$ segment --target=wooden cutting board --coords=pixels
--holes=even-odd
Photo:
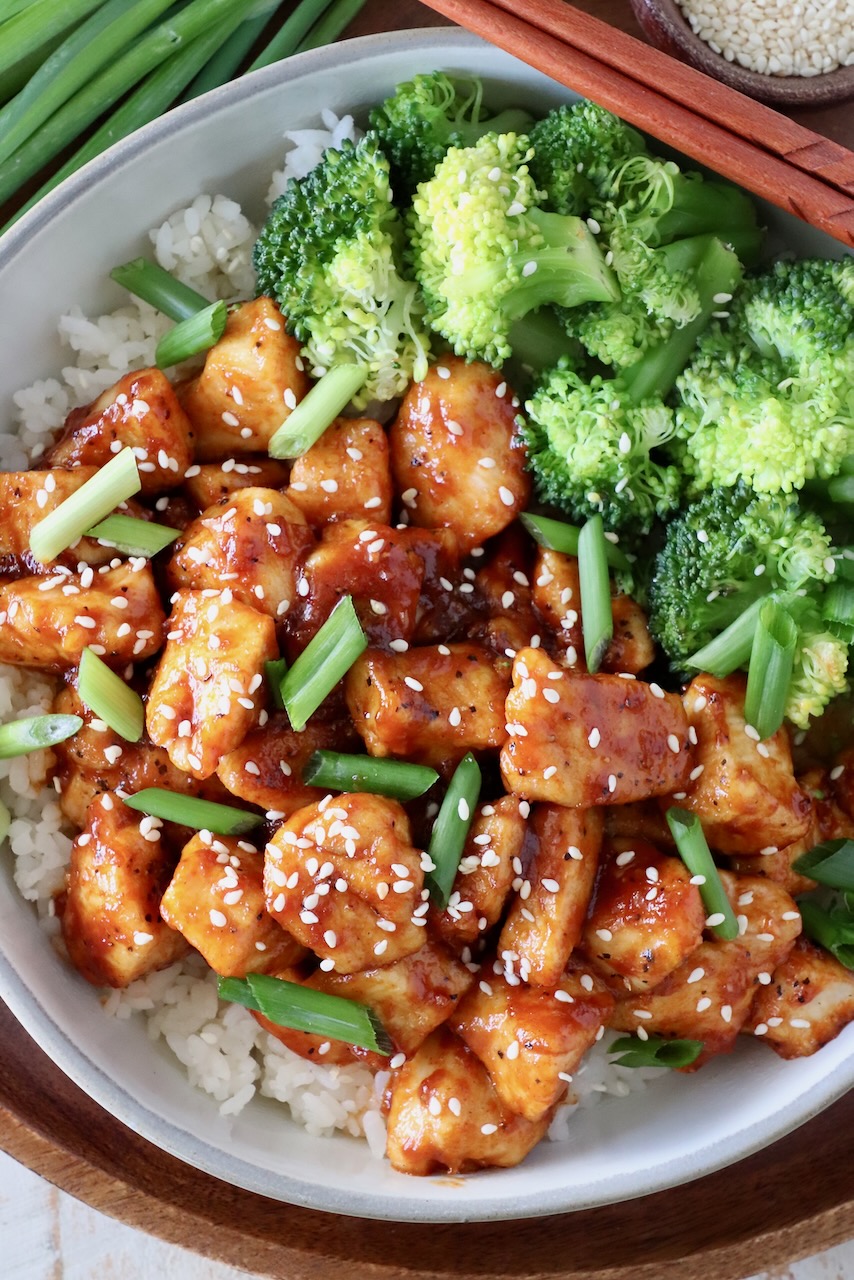
[[[343,1266],[350,1280],[631,1280],[731,1280],[805,1256],[854,1236],[854,1179],[850,1172],[850,1136],[854,1131],[854,1094],[848,1096],[800,1130],[740,1164],[688,1185],[628,1203],[570,1215],[510,1223],[425,1226],[375,1223],[293,1208],[229,1186],[180,1163],[123,1126],[68,1080],[35,1045],[0,1003],[0,1148],[70,1194],[133,1226],[241,1269],[287,1280],[326,1280]],[[394,28],[443,25],[443,20],[413,0],[372,0],[346,34],[357,35]],[[791,113],[811,128],[854,146],[854,112],[849,108]],[[580,5],[625,30],[639,34],[626,0],[575,0]]]

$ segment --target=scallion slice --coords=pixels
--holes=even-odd
[[[377,1016],[369,1007],[348,999],[268,975],[251,973],[244,979],[219,977],[218,994],[222,999],[239,1004],[260,1013],[277,1025],[347,1043],[388,1057],[393,1051],[392,1042]]]
[[[826,910],[810,898],[799,898],[798,903],[803,923],[804,933],[811,939],[827,950],[845,967],[854,970],[854,913],[840,908]]]
[[[827,620],[849,626],[854,625],[854,582],[842,580],[830,584],[824,592],[822,598],[822,615]]]
[[[438,779],[438,773],[429,767],[396,760],[322,750],[312,753],[302,772],[302,778],[306,784],[341,792],[366,792],[396,799],[403,802],[424,794]]]
[[[126,805],[143,813],[198,830],[207,830],[215,834],[226,835],[240,835],[260,825],[264,820],[259,814],[159,788],[148,788],[123,799]]]
[[[144,725],[144,709],[141,697],[97,655],[88,647],[82,652],[79,666],[78,691],[81,701],[112,729],[127,741],[138,742],[142,736]]]
[[[96,539],[127,554],[135,556],[152,557],[176,540],[180,535],[180,531],[160,524],[129,516],[119,514],[110,516],[85,531],[85,535]]]
[[[368,375],[367,367],[355,364],[343,364],[334,367],[316,382],[269,441],[268,450],[271,457],[279,459],[292,459],[303,456],[322,435],[365,382]]]
[[[9,833],[11,827],[12,817],[8,807],[0,800],[0,843],[5,840]]]
[[[433,827],[427,853],[434,869],[425,874],[425,883],[429,888],[431,898],[440,909],[444,909],[447,905],[479,797],[482,780],[481,769],[471,753],[466,753],[452,777]]]
[[[288,671],[287,662],[282,658],[265,662],[265,673],[273,704],[277,710],[284,710],[285,706],[282,696],[282,683]]]
[[[177,322],[190,318],[210,305],[208,299],[190,287],[179,281],[159,265],[144,258],[137,258],[113,269],[109,274],[114,281]]]
[[[721,633],[686,660],[686,666],[708,673],[718,678],[723,678],[740,668],[746,666],[749,661],[760,610],[767,599],[763,598],[754,601]]]
[[[523,512],[519,517],[521,523],[537,544],[546,549],[577,557],[581,528],[569,524],[530,512]],[[606,558],[610,567],[625,572],[631,571],[631,563],[623,551],[616,545],[605,539]]]
[[[616,1065],[633,1068],[648,1067],[657,1067],[674,1069],[686,1067],[696,1061],[704,1047],[704,1042],[691,1039],[668,1039],[658,1036],[650,1036],[645,1041],[636,1036],[628,1035],[614,1040],[607,1051],[612,1055],[621,1055],[616,1058]]]
[[[124,448],[78,489],[33,527],[30,537],[30,549],[35,559],[43,564],[49,562],[74,543],[91,527],[108,515],[117,506],[139,492],[141,485],[135,457],[132,448]]]
[[[587,668],[590,673],[597,673],[613,636],[613,620],[606,548],[608,544],[605,538],[602,517],[597,515],[588,520],[580,531],[578,547],[582,627]]]
[[[854,839],[837,839],[821,843],[798,857],[792,864],[793,870],[826,886],[848,892],[854,891]]]
[[[194,315],[178,323],[161,338],[157,345],[155,359],[158,368],[165,369],[178,364],[209,349],[219,341],[223,334],[227,323],[228,311],[225,301],[219,301],[205,307]]]
[[[26,718],[0,725],[0,759],[7,759],[56,745],[77,733],[83,725],[83,720],[76,715],[60,714],[47,714]]]
[[[703,882],[699,886],[700,894],[708,914],[707,925],[719,938],[731,940],[739,936],[739,926],[714,862],[697,815],[679,807],[671,807],[666,814],[667,822],[676,844],[680,856],[693,877],[703,877]]]
[[[792,618],[783,607],[773,600],[765,600],[760,608],[750,654],[744,712],[748,724],[754,726],[762,741],[773,735],[783,723],[798,637],[798,629]]]
[[[367,646],[368,642],[359,622],[351,596],[340,599],[331,614],[287,672],[281,684],[282,699],[292,727],[298,732],[305,728],[307,721]]]

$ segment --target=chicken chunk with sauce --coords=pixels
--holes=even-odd
[[[758,989],[744,1030],[762,1038],[784,1059],[810,1056],[835,1037],[854,1019],[854,974],[833,956],[804,937],[800,937],[786,959],[776,966],[768,981]]]
[[[329,427],[315,444],[293,462],[288,495],[303,512],[311,526],[322,527],[329,521],[366,518],[388,526],[392,517],[393,488],[390,467],[388,439],[381,425],[370,418],[339,418]]]

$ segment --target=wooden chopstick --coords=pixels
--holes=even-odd
[[[703,116],[683,102],[674,101],[650,85],[634,79],[574,45],[487,0],[423,0],[429,6],[569,88],[592,99],[658,139],[825,232],[850,247],[854,247],[854,200],[850,195],[741,136]],[[587,17],[603,47],[616,33],[609,24]],[[530,10],[543,0],[516,0],[512,8]],[[668,73],[676,61],[665,56]],[[565,5],[569,15],[579,11]],[[698,72],[705,85],[709,79]]]
[[[558,35],[560,39],[677,103],[701,105],[705,115],[739,136],[854,197],[854,151],[823,136],[663,52],[561,0],[492,0],[493,5],[526,21],[543,32]]]

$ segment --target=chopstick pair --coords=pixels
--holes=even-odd
[[[854,152],[825,138],[561,0],[424,0],[425,4],[568,87],[591,98],[649,134],[854,248]]]

